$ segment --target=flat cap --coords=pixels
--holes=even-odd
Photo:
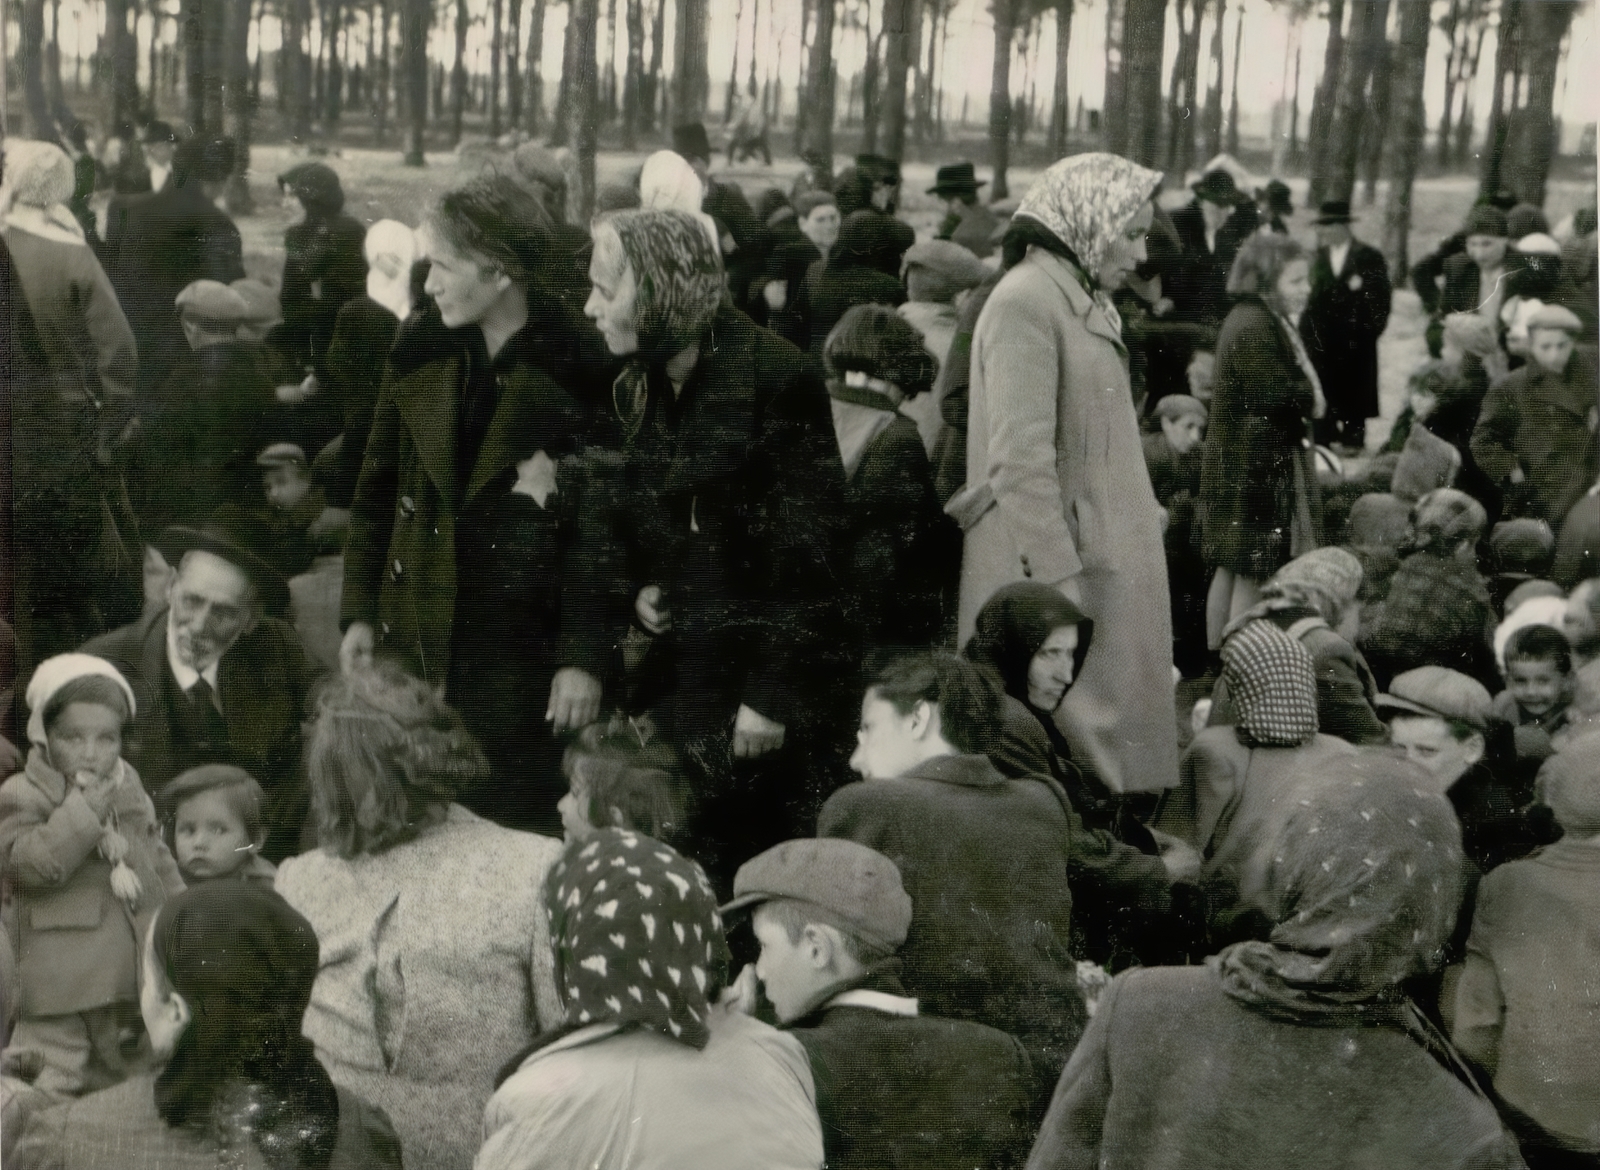
[[[945,277],[959,290],[975,287],[989,275],[990,271],[971,250],[950,240],[929,239],[919,241],[906,251],[903,262],[907,267],[918,266],[927,268]]]
[[[1569,309],[1557,304],[1546,304],[1531,315],[1526,324],[1529,332],[1539,329],[1555,329],[1574,334],[1581,332],[1582,323],[1579,317]]]
[[[1492,700],[1487,690],[1475,680],[1461,673],[1441,666],[1429,665],[1404,672],[1392,679],[1387,693],[1378,696],[1376,707],[1398,713],[1438,717],[1483,731],[1487,729]]]
[[[197,280],[186,286],[177,296],[174,303],[177,309],[188,315],[207,318],[220,322],[237,322],[252,319],[251,311],[248,303],[240,293],[226,284],[211,280]]]
[[[279,296],[272,288],[261,281],[250,278],[241,278],[230,283],[230,287],[244,299],[249,312],[248,321],[265,324],[276,323],[283,319]]]
[[[743,864],[735,875],[734,898],[720,909],[724,917],[733,911],[775,899],[787,899],[808,903],[867,940],[893,950],[904,944],[912,918],[912,902],[903,885],[899,870],[889,858],[857,842],[833,838],[802,838],[781,843]]]

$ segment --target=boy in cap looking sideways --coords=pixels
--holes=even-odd
[[[913,909],[894,862],[868,847],[844,839],[801,839],[785,842],[744,863],[735,877],[735,897],[721,913],[754,907],[752,927],[761,949],[757,962],[740,973],[731,1001],[738,1009],[753,1012],[759,980],[783,1025],[805,1046],[812,1068],[830,1170],[935,1170],[1020,1164],[1029,1140],[1030,1072],[1026,1053],[1012,1036],[980,1024],[922,1016],[895,976],[897,951],[907,936]]]

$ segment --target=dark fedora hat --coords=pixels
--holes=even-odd
[[[224,506],[211,518],[186,524],[173,525],[161,533],[153,543],[171,567],[177,568],[184,555],[192,551],[206,552],[232,564],[248,577],[256,589],[265,610],[271,615],[286,612],[289,600],[287,581],[279,570],[250,547],[244,531],[247,526],[242,510]]]
[[[690,122],[673,127],[672,138],[674,151],[686,159],[698,159],[709,162],[712,152],[704,124],[700,122]]]
[[[1256,193],[1258,201],[1265,201],[1269,210],[1279,215],[1291,215],[1294,211],[1290,188],[1280,180],[1271,179],[1264,188],[1259,188]]]
[[[1207,172],[1190,187],[1198,199],[1216,204],[1228,206],[1236,206],[1249,200],[1238,188],[1232,175],[1227,171],[1219,168]]]
[[[975,165],[967,160],[938,168],[935,185],[927,189],[928,194],[934,195],[975,193],[986,182],[975,179]]]
[[[1345,200],[1330,200],[1323,202],[1320,206],[1318,215],[1313,224],[1319,225],[1346,224],[1353,222],[1354,218],[1350,211],[1349,203]]]

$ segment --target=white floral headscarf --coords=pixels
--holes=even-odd
[[[1100,266],[1111,243],[1144,202],[1151,200],[1161,181],[1162,174],[1110,153],[1092,152],[1067,157],[1050,166],[1028,190],[1015,214],[1038,220],[1074,252],[1091,281]]]

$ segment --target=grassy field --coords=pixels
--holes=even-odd
[[[342,176],[349,212],[366,223],[387,217],[414,224],[434,196],[496,162],[491,155],[428,154],[426,168],[405,168],[395,151],[349,149],[325,160]],[[280,202],[274,177],[307,156],[287,146],[263,146],[252,151],[252,189],[258,205],[256,214],[240,219],[249,273],[277,285],[283,262],[282,237],[291,217]],[[1417,296],[1408,289],[1397,292],[1390,324],[1380,344],[1382,417],[1392,420],[1402,405],[1406,374],[1425,353],[1421,334],[1425,323]],[[1456,230],[1472,202],[1477,183],[1467,176],[1420,179],[1414,190],[1410,250],[1413,261],[1431,251],[1439,239]],[[941,206],[923,191],[933,182],[935,166],[924,163],[905,164],[902,212],[923,236],[931,234],[940,216]],[[735,179],[751,197],[772,184],[786,189],[800,166],[795,159],[779,159],[772,168],[746,165],[729,170],[716,163],[718,177]],[[1552,224],[1593,196],[1593,184],[1560,179],[1551,183],[1546,208]],[[645,153],[606,152],[598,160],[599,182],[623,181],[644,162]],[[1383,185],[1371,207],[1357,202],[1356,235],[1373,243],[1381,239]],[[1021,194],[1038,172],[1033,168],[1012,168],[1012,193]],[[1297,235],[1309,243],[1312,214],[1301,207],[1292,221]],[[1382,443],[1388,430],[1386,422],[1368,428],[1369,443]],[[1305,180],[1289,180],[1298,208],[1305,198]],[[1175,190],[1163,198],[1172,206],[1184,201],[1187,193]]]

